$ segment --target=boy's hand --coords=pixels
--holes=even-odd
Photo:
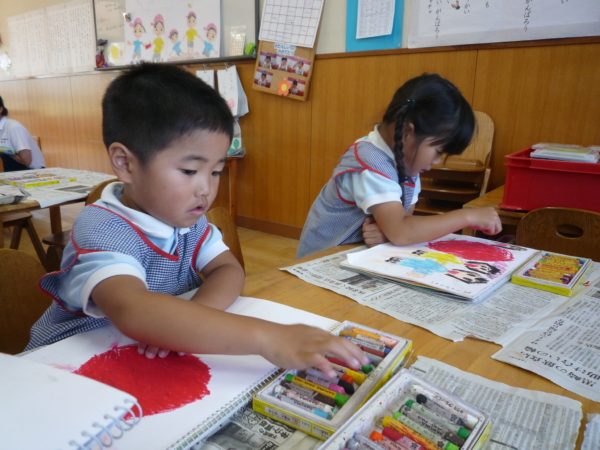
[[[274,364],[285,369],[295,369],[304,370],[314,366],[331,378],[335,377],[336,373],[333,369],[331,364],[324,356],[329,355],[345,361],[355,370],[360,370],[360,366],[369,364],[369,359],[359,347],[346,339],[332,335],[318,328],[302,325],[287,325],[271,324],[265,332],[261,355]]]
[[[157,356],[161,358],[167,357],[170,351],[165,349],[163,349],[153,346],[149,346],[142,343],[138,343],[138,353],[145,356],[151,360]],[[185,353],[179,352],[180,357]]]
[[[497,212],[491,207],[484,207],[486,208],[465,209],[468,215],[469,227],[474,230],[478,230],[488,235],[497,235],[502,229],[502,225]]]
[[[365,243],[369,247],[371,247],[388,242],[390,241],[383,233],[373,217],[369,215],[365,220],[362,227],[363,239]]]

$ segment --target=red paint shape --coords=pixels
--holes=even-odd
[[[478,242],[461,240],[448,240],[446,241],[437,241],[427,243],[427,247],[437,251],[448,253],[458,256],[466,260],[470,260],[486,262],[511,261],[515,258],[510,251],[506,249]]]
[[[174,410],[203,398],[211,393],[207,387],[211,377],[209,367],[203,362],[193,355],[179,356],[172,351],[166,358],[158,358],[150,359],[138,353],[136,344],[119,347],[114,347],[104,353],[94,356],[80,367],[74,373],[91,378],[126,392],[136,397],[142,407],[144,416],[148,416]]]

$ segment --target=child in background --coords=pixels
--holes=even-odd
[[[492,235],[501,232],[500,218],[493,208],[464,209],[452,211],[442,215],[412,216],[420,188],[419,174],[439,162],[443,154],[460,155],[472,140],[475,124],[474,114],[470,106],[455,86],[438,75],[425,74],[408,81],[397,90],[383,117],[383,121],[370,134],[351,145],[342,157],[329,182],[322,190],[312,206],[303,229],[297,254],[299,258],[342,244],[363,242],[371,246],[389,241],[399,247],[433,240],[467,227]]]
[[[208,223],[205,214],[214,200],[233,134],[234,118],[220,94],[193,75],[175,66],[143,63],[123,73],[110,84],[103,99],[103,136],[112,168],[120,181],[107,186],[98,202],[83,208],[73,227],[71,241],[65,250],[61,270],[43,276],[39,286],[56,300],[32,328],[29,349],[112,323],[124,334],[139,342],[139,352],[150,358],[167,356],[169,351],[212,354],[259,354],[277,366],[299,369],[317,366],[333,377],[335,373],[323,354],[337,355],[356,368],[368,361],[358,347],[345,339],[333,336],[320,329],[301,325],[287,326],[224,312],[240,295],[244,282],[244,272],[237,260],[224,244],[219,230]],[[190,301],[174,297],[199,287]]]

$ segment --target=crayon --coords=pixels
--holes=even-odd
[[[457,430],[464,438],[452,430],[448,429],[432,420],[420,414],[416,411],[405,405],[403,405],[398,412],[393,413],[393,417],[402,422],[401,415],[409,418],[424,429],[460,447],[464,445],[465,440],[469,433],[466,429],[458,426]]]
[[[382,344],[389,348],[385,342],[381,341],[381,340],[358,333],[351,331],[344,330],[340,332],[340,336],[348,336],[356,338],[366,342],[369,342],[378,345]]]
[[[385,416],[382,421],[382,427],[389,427],[406,436],[417,443],[422,445],[427,450],[458,450],[459,447],[447,441],[441,440],[434,443],[426,437],[410,426],[395,419],[390,416]],[[418,428],[420,428],[417,424],[413,424]]]
[[[295,376],[292,374],[287,374],[285,378],[286,381],[291,382],[315,391],[326,396],[334,399],[337,405],[341,407],[348,401],[348,397],[339,393],[332,391],[321,386],[299,377]]]
[[[361,385],[366,381],[367,377],[363,374],[361,373],[337,364],[333,363],[332,364],[333,368],[338,372],[343,373],[353,378],[354,382],[356,382],[356,384]]]
[[[393,441],[398,442],[405,446],[410,450],[424,450],[423,446],[412,440],[408,437],[400,433],[389,427],[382,428],[381,434],[387,438]]]
[[[451,422],[457,423],[455,417],[460,418],[467,427],[473,429],[477,423],[478,420],[458,405],[439,395],[425,389],[418,385],[411,385],[411,391],[418,403],[419,403],[445,417]]]
[[[338,359],[334,357],[328,356],[326,354],[326,358],[332,363],[351,369],[345,362]],[[367,365],[365,366],[361,366],[361,370],[365,373],[369,373],[373,370],[373,366],[371,365]]]
[[[410,399],[404,404],[414,410],[415,410],[420,414],[433,420],[441,425],[446,427],[452,430],[452,427],[462,427],[468,429],[468,428],[462,419],[456,416],[456,421],[454,422],[419,403],[414,400]]]
[[[373,441],[357,432],[356,432],[348,443],[348,448],[351,450],[387,450],[386,447],[380,445],[380,444]]]
[[[333,416],[337,412],[334,407],[319,401],[313,398],[306,397],[297,392],[290,390],[280,385],[274,387],[274,392],[279,395],[284,395],[293,398],[304,400],[315,408],[317,408],[320,410]]]
[[[294,398],[296,397],[280,394],[273,396],[281,401],[298,407],[314,414],[320,417],[331,420],[331,415],[326,412],[319,409],[313,406],[309,403],[305,401],[306,399]],[[286,391],[289,392],[294,392],[292,391]]]
[[[367,346],[373,349],[377,350],[386,354],[390,352],[390,349],[381,341],[377,342],[377,340],[350,332],[351,333],[345,332],[342,336],[352,341],[361,345]]]
[[[376,430],[373,431],[369,436],[370,439],[379,443],[389,450],[424,450],[422,445],[418,444],[414,441],[412,441],[408,438],[399,433],[396,432],[390,428],[383,428],[391,431],[397,439],[392,439],[388,437],[384,434]]]
[[[390,350],[383,346],[383,347],[387,352],[377,349],[374,345],[349,336],[344,336],[344,337],[357,345],[365,352],[384,358]]]
[[[353,395],[355,391],[353,384],[346,381],[338,377],[330,378],[328,377],[318,369],[309,369],[304,372],[307,374],[321,378],[326,381],[328,381],[336,384],[344,389],[345,393],[350,394],[348,395]]]
[[[318,393],[318,392],[312,390],[283,380],[280,385],[286,388],[297,392],[305,397],[314,399],[330,406],[335,407],[336,405],[335,400]]]
[[[359,334],[379,340],[385,343],[389,348],[393,348],[397,345],[398,341],[387,336],[377,334],[355,327],[351,329],[353,330],[352,331],[358,334]]]
[[[338,393],[342,395],[346,395],[347,394],[343,387],[336,384],[332,383],[328,380],[323,380],[322,378],[314,376],[307,374],[305,374],[302,378],[311,382]]]
[[[383,361],[384,358],[373,354],[371,353],[364,352],[364,349],[363,351],[370,361],[370,364],[376,367],[380,365]]]

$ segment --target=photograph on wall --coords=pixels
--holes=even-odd
[[[277,60],[277,55],[272,53],[266,52],[262,51],[264,52],[260,52],[259,59],[259,67],[261,67],[265,69],[274,69],[276,65],[275,63]]]
[[[289,58],[288,55],[278,55],[277,60],[276,69],[285,72],[292,72],[292,65],[290,60],[289,62]]]
[[[307,76],[309,72],[310,68],[310,61],[304,58],[296,57],[290,57],[290,61],[292,70],[292,72],[298,75]]]
[[[126,31],[125,60],[132,64],[138,64],[143,61],[156,62],[177,61],[197,59],[216,58],[220,56],[220,41],[221,23],[220,0],[212,0],[174,1],[158,9],[150,2],[142,2],[127,0],[127,12],[124,16]]]
[[[288,77],[288,81],[292,84],[289,91],[290,95],[304,96],[306,82],[305,80]]]
[[[254,83],[256,84],[263,87],[270,88],[272,81],[273,73],[265,70],[258,70],[255,72]]]

